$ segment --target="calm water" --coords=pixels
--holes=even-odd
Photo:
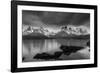
[[[88,50],[90,48],[86,47],[86,42],[89,40],[80,40],[66,39],[34,39],[32,40],[23,40],[23,44],[22,42],[23,46],[23,50],[22,48],[23,53],[22,54],[23,58],[23,62],[38,61],[43,61],[40,59],[35,59],[33,58],[36,54],[45,52],[51,55],[52,55],[57,51],[62,51],[60,48],[61,45],[68,46],[78,46],[76,47],[80,46],[85,47],[81,50],[76,51],[78,52],[73,53],[68,56],[62,54],[60,57],[61,58],[67,60],[82,59],[89,59],[90,58],[90,54]]]

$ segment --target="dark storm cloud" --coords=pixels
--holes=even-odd
[[[85,22],[90,21],[90,15],[89,14],[85,14],[79,13],[81,14],[74,14],[72,20],[71,18],[71,23],[77,25],[81,25]]]
[[[87,22],[90,22],[90,14],[84,13],[75,13],[61,12],[55,12],[41,11],[27,11],[23,10],[22,17],[22,23],[25,24],[31,24],[35,26],[38,25],[44,24],[48,26],[56,26],[69,25],[69,24],[74,25],[82,25]],[[88,26],[90,25],[89,23]]]

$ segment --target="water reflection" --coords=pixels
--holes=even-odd
[[[86,42],[89,40],[80,40],[66,39],[34,39],[32,40],[23,40],[23,51],[22,49],[23,53],[22,54],[23,58],[23,62],[38,61],[46,60],[55,59],[82,59],[89,58],[89,52],[84,51],[86,52],[84,52],[82,49],[88,50],[87,49],[83,47],[86,47]],[[75,47],[70,48],[66,47],[69,46],[73,46]],[[87,55],[88,52],[88,58],[86,55],[86,58],[83,54]],[[76,49],[75,46],[78,47],[80,48]],[[73,55],[73,54],[77,56],[75,58]],[[65,48],[60,48],[63,46]],[[42,57],[38,56],[41,55]],[[82,47],[79,47],[80,45]],[[74,54],[73,52],[74,50]],[[82,52],[82,56],[81,54]],[[43,59],[41,58],[43,57]]]

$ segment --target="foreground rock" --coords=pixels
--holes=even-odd
[[[71,46],[66,46],[62,45],[61,47],[60,45],[60,48],[63,52],[63,54],[68,55],[69,55],[74,52],[74,53],[78,51],[79,50],[83,49],[84,47]]]
[[[43,59],[47,60],[52,59],[57,59],[61,56],[62,52],[55,52],[54,55],[51,55],[47,53],[43,53],[35,55],[34,58],[35,59]]]

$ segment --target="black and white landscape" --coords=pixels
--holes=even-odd
[[[86,13],[82,13],[60,12],[40,11],[33,11],[23,10],[22,13],[22,47],[22,61],[25,62],[47,61],[64,60],[77,60],[90,59],[90,25],[90,14]]]

